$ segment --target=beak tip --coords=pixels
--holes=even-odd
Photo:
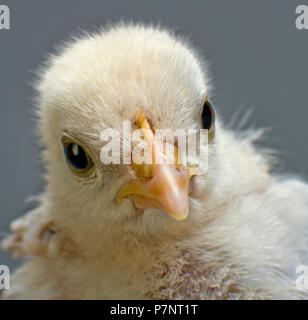
[[[188,208],[184,211],[180,212],[179,211],[175,212],[168,212],[169,215],[174,219],[178,221],[183,221],[187,219],[189,211]]]

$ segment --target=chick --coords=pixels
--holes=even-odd
[[[44,146],[43,157],[46,169],[46,186],[36,209],[12,224],[13,234],[3,241],[3,247],[18,255],[33,256],[15,272],[11,280],[11,290],[5,291],[4,298],[11,299],[246,299],[308,298],[308,293],[296,288],[296,266],[308,264],[308,185],[298,179],[286,179],[270,174],[271,163],[266,155],[257,150],[253,143],[257,135],[251,133],[246,135],[227,129],[219,118],[215,120],[214,106],[210,102],[211,88],[207,63],[201,60],[188,42],[166,30],[151,26],[122,24],[76,39],[66,44],[58,54],[50,57],[37,82],[38,98],[38,133]],[[106,142],[101,139],[101,132],[110,127],[123,134],[123,121],[131,121],[133,129],[141,129],[146,134],[142,140],[147,145],[155,146],[153,136],[157,129],[208,129],[208,139],[200,138],[200,150],[207,150],[207,169],[201,174],[192,173],[190,163],[183,165],[178,162],[168,165],[102,163],[101,151]],[[131,142],[125,133],[121,140],[122,147]]]

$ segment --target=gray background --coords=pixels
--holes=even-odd
[[[25,212],[24,199],[39,192],[42,188],[41,168],[34,136],[31,112],[32,108],[31,99],[33,92],[29,84],[33,79],[33,72],[59,40],[65,39],[79,29],[115,21],[122,18],[148,22],[159,22],[191,37],[192,41],[204,52],[211,63],[216,88],[215,93],[216,106],[227,122],[237,110],[241,110],[240,117],[246,108],[254,108],[252,122],[257,126],[272,127],[264,143],[280,151],[282,162],[280,170],[299,173],[304,176],[308,176],[307,155],[307,104],[308,92],[307,88],[308,72],[307,64],[308,52],[308,30],[298,31],[295,27],[295,7],[305,1],[284,0],[235,0],[195,1],[169,0],[159,1],[131,0],[127,1],[77,0],[26,0],[0,0],[0,4],[7,4],[11,11],[11,30],[0,30],[0,153],[0,178],[0,232],[7,232],[9,221]],[[15,267],[17,262],[0,250],[0,263]]]

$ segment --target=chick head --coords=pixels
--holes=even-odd
[[[209,166],[214,165],[215,151],[214,123],[215,115],[208,98],[210,88],[206,65],[199,59],[186,41],[175,36],[171,32],[141,25],[120,25],[92,34],[88,34],[65,44],[59,53],[50,57],[48,62],[42,70],[37,84],[38,94],[38,128],[44,148],[44,161],[46,165],[47,193],[53,206],[57,209],[56,218],[64,224],[95,231],[99,231],[106,227],[133,226],[134,230],[155,232],[169,229],[179,225],[183,226],[198,217],[194,210],[193,195],[198,188],[198,180],[203,189],[209,183],[208,170],[198,175],[188,153],[185,165],[181,164],[178,153],[179,145],[176,139],[171,145],[175,148],[168,150],[169,142],[163,142],[163,148],[156,152],[164,159],[175,154],[175,162],[171,164],[162,164],[124,163],[123,159],[132,159],[133,148],[140,142],[147,146],[151,146],[150,159],[158,148],[154,139],[155,132],[160,129],[179,130],[195,130],[200,143],[197,142],[197,154],[203,148],[209,159]],[[109,132],[117,132],[116,141],[120,141],[119,146],[113,149],[113,153],[120,156],[120,163],[109,163],[103,159],[110,154],[101,151],[111,141],[102,139]],[[130,124],[131,131],[138,130],[145,135],[132,140],[125,130],[123,122]],[[200,136],[199,132],[202,128],[209,129],[207,139]]]

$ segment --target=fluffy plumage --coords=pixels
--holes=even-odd
[[[147,209],[139,216],[129,199],[117,204],[113,199],[119,187],[134,175],[128,165],[103,165],[98,158],[102,144],[98,134],[108,126],[122,131],[122,120],[133,120],[137,107],[143,107],[154,129],[163,128],[200,128],[200,103],[203,96],[211,94],[207,63],[202,62],[188,43],[165,30],[141,25],[119,25],[93,34],[84,36],[66,44],[59,54],[52,56],[41,72],[38,84],[38,130],[44,149],[43,159],[46,166],[46,189],[40,197],[37,209],[12,225],[13,233],[3,245],[17,254],[31,254],[35,255],[17,270],[12,279],[12,289],[5,294],[5,298],[88,299],[164,299],[307,298],[308,294],[295,288],[296,265],[308,264],[308,185],[296,179],[285,180],[270,174],[271,167],[267,157],[254,148],[252,136],[243,137],[225,128],[218,115],[215,138],[209,144],[209,169],[205,175],[192,177],[191,184],[189,217],[183,221],[176,221],[158,209]],[[95,179],[85,180],[75,176],[66,164],[61,143],[62,131],[73,132],[90,150],[96,165]]]

